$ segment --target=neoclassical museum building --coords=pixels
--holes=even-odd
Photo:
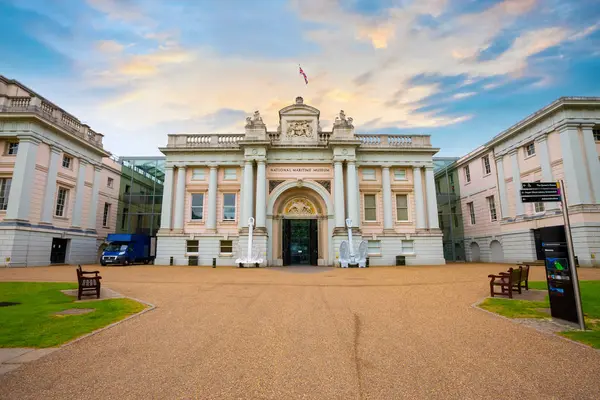
[[[276,130],[268,130],[258,111],[248,118],[244,134],[173,134],[168,136],[167,146],[160,149],[166,157],[163,205],[157,244],[157,265],[211,265],[215,258],[217,265],[234,265],[238,245],[245,249],[248,241],[248,218],[254,216],[253,242],[260,252],[266,266],[307,265],[330,266],[338,264],[340,243],[349,236],[344,220],[351,219],[355,249],[361,240],[368,241],[369,265],[395,265],[397,256],[404,256],[406,264],[444,264],[441,232],[439,227],[432,157],[439,149],[432,148],[429,135],[357,134],[351,120],[341,111],[330,132],[321,130],[319,109],[306,105],[299,96],[295,103],[279,110],[279,124]]]

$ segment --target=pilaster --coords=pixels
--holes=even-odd
[[[86,170],[88,163],[85,159],[78,159],[78,171],[77,182],[75,190],[75,200],[73,208],[72,221],[72,226],[80,228],[81,226],[82,213],[84,197],[85,185],[85,180]]]
[[[360,216],[357,201],[358,196],[357,194],[358,190],[356,165],[354,160],[349,160],[347,163],[347,185],[348,217],[352,219],[353,226],[359,228],[360,224]]]
[[[206,222],[206,229],[211,232],[216,230],[217,212],[217,196],[218,174],[218,167],[215,165],[211,165],[209,171],[208,201],[208,210]]]
[[[97,217],[97,212],[99,197],[99,190],[101,183],[101,175],[102,167],[98,165],[94,165],[94,177],[92,191],[92,195],[89,214],[88,217],[88,224],[87,229],[92,231],[96,231]]]
[[[179,231],[183,231],[184,225],[184,212],[185,198],[186,176],[186,166],[178,166],[177,177],[176,193],[175,202],[175,218],[174,222],[173,229]]]
[[[19,145],[12,177],[11,189],[10,191],[5,220],[10,220],[29,221],[30,202],[34,180],[36,157],[40,141],[36,138],[32,136],[19,136]]]
[[[582,137],[587,161],[590,180],[592,186],[591,189],[596,204],[600,204],[600,160],[596,144],[593,135],[593,129],[594,125],[591,124],[587,125],[582,125]]]
[[[439,225],[437,205],[437,198],[436,194],[433,167],[426,167],[425,172],[427,200],[428,218],[428,225],[429,229],[439,229]]]
[[[540,164],[542,175],[542,181],[547,182],[554,182],[552,171],[547,138],[548,134],[544,133],[535,139],[536,147]],[[557,209],[559,202],[551,202],[544,205],[546,209]]]
[[[45,224],[52,224],[53,212],[57,186],[57,176],[59,164],[61,160],[62,151],[57,147],[52,145],[50,148],[50,156],[47,175],[46,178],[46,184],[44,194],[40,223]],[[75,213],[75,208],[72,212]]]
[[[334,161],[334,199],[335,221],[335,227],[343,229],[345,225],[344,194],[343,171],[343,165],[341,161]]]
[[[244,189],[243,187],[244,194],[242,207],[245,221],[242,221],[242,227],[247,226],[247,222],[249,218],[253,216],[253,189],[252,191],[254,181],[253,176],[253,164],[252,160],[246,160],[244,166]]]
[[[578,129],[576,125],[564,125],[559,128],[561,148],[563,163],[564,176],[567,192],[567,199],[568,205],[587,204],[591,203],[591,192],[586,173],[586,168],[583,157],[581,157],[581,145],[579,139]]]
[[[257,174],[256,197],[256,228],[260,230],[265,229],[266,225],[266,169],[265,160],[257,160]]]
[[[422,172],[421,173],[422,168],[416,165],[413,169],[414,192],[415,200],[416,222],[416,229],[426,229],[425,219],[425,215],[423,195]]]
[[[498,182],[498,187],[500,199],[501,217],[504,218],[509,218],[507,191],[504,170],[503,161],[504,155],[500,155],[495,158],[496,163],[496,167]]]
[[[160,230],[166,233],[171,230],[172,211],[173,179],[174,172],[172,166],[165,166],[165,175],[163,191],[163,196],[161,214],[161,223]]]
[[[390,171],[389,167],[382,167],[382,183],[383,205],[383,214],[384,230],[389,230],[393,229],[392,206],[392,197],[390,175]]]
[[[524,209],[524,205],[521,199],[520,191],[522,187],[521,181],[519,164],[518,159],[518,149],[513,149],[508,153],[511,159],[511,165],[513,177],[514,193],[514,197],[516,208],[516,216],[523,216],[525,213]]]

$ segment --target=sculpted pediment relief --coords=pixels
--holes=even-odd
[[[289,120],[287,127],[286,136],[289,138],[300,137],[313,138],[313,128],[310,120]]]

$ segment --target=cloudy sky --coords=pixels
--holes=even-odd
[[[158,155],[168,133],[242,132],[246,116],[259,109],[270,131],[277,129],[277,111],[301,95],[307,103],[320,109],[325,130],[341,108],[353,118],[358,132],[431,133],[435,147],[442,147],[441,156],[458,156],[470,151],[504,129],[561,96],[600,96],[600,0],[0,0],[0,74],[19,80],[105,135],[105,148],[118,155]],[[297,69],[300,62],[310,81],[306,86]]]

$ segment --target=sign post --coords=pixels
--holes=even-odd
[[[532,182],[522,183],[521,198],[522,202],[561,202],[566,242],[544,242],[545,265],[549,296],[552,316],[558,318],[577,323],[581,330],[585,330],[585,325],[580,294],[578,276],[575,262],[574,251],[567,205],[566,191],[563,181],[558,182]]]

